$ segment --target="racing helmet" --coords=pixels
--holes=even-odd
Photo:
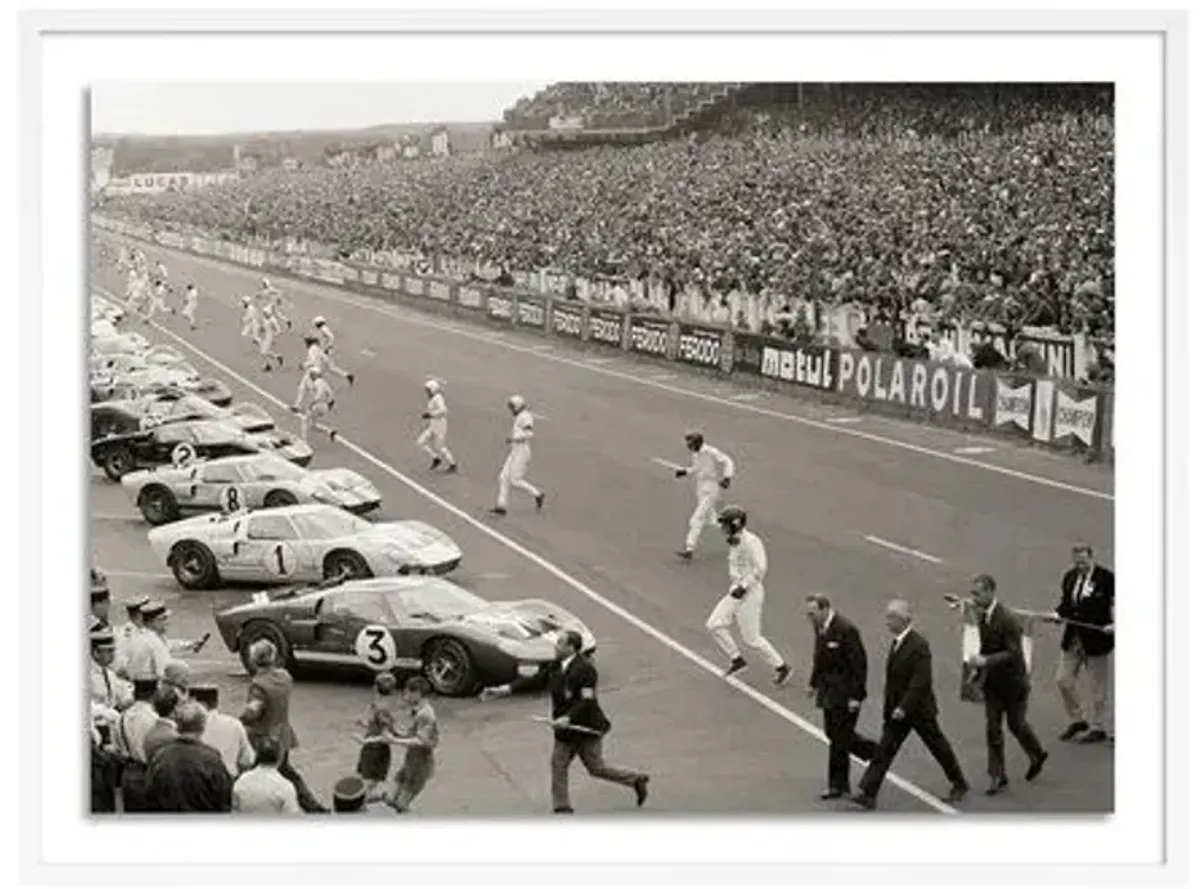
[[[717,520],[718,524],[730,535],[738,533],[747,526],[747,513],[742,507],[735,505],[730,505],[723,508],[719,514]]]
[[[509,408],[515,413],[519,412],[527,407],[525,399],[519,394],[513,394],[507,401]]]
[[[312,323],[315,327],[319,327],[324,326],[327,322],[324,316],[315,316]]]
[[[432,379],[428,379],[424,384],[424,388],[431,396],[438,393],[441,389],[439,381]]]
[[[684,439],[685,443],[690,450],[698,452],[704,443],[704,437],[701,432],[694,430],[690,430],[685,434]]]

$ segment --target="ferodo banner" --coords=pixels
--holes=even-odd
[[[551,310],[551,331],[558,335],[578,339],[582,339],[584,327],[584,316],[582,308],[569,303],[553,302]]]
[[[451,302],[451,286],[444,281],[430,279],[426,293],[427,297],[436,301],[447,302]]]
[[[838,351],[827,347],[798,348],[792,344],[775,344],[766,340],[761,346],[761,364],[759,371],[762,377],[796,383],[806,387],[824,390],[833,390],[837,376]]]
[[[637,353],[653,355],[659,357],[668,357],[670,350],[670,322],[656,318],[633,316],[630,320],[629,350]]]
[[[622,346],[622,337],[624,321],[624,317],[621,313],[612,311],[591,309],[588,315],[587,324],[588,340],[618,347]]]
[[[733,332],[691,324],[680,324],[677,354],[677,360],[687,364],[713,369],[721,369],[728,373],[732,370],[733,358]]]
[[[904,359],[885,354],[843,350],[838,358],[837,392],[857,397],[869,403],[892,405],[935,417],[990,424],[995,376],[989,372],[963,368],[921,360]]]
[[[487,316],[491,319],[511,324],[515,314],[514,305],[516,301],[514,297],[509,295],[502,295],[494,291],[487,296],[486,303]]]
[[[544,299],[537,297],[523,297],[518,297],[518,320],[521,326],[544,329],[546,325],[546,304]]]
[[[474,286],[460,286],[457,291],[457,303],[465,308],[476,310],[481,310],[484,306],[484,293],[482,288]]]

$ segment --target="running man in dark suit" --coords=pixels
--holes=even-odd
[[[960,801],[968,790],[968,784],[953,749],[938,724],[938,709],[932,681],[932,655],[927,641],[912,628],[911,607],[907,601],[896,599],[887,606],[885,621],[894,638],[886,664],[882,735],[874,756],[859,785],[859,793],[850,800],[864,809],[875,809],[877,795],[887,772],[910,732],[915,732],[941,767],[951,784],[951,790],[945,800],[951,803]]]
[[[573,814],[569,793],[569,767],[577,755],[591,776],[626,786],[634,790],[638,807],[642,807],[648,795],[649,775],[606,764],[603,757],[603,736],[612,728],[597,699],[597,671],[589,659],[581,654],[582,638],[578,632],[568,631],[559,635],[556,645],[557,662],[552,669],[548,684],[551,700],[555,741],[551,761],[551,789],[554,814]],[[480,698],[485,700],[532,688],[538,681],[537,676],[515,680],[511,684],[484,688]]]
[[[849,772],[851,755],[869,761],[874,755],[876,744],[858,734],[856,730],[862,703],[866,699],[867,659],[858,629],[849,619],[834,611],[828,598],[822,595],[808,595],[806,599],[807,612],[815,632],[812,669],[809,680],[809,695],[815,697],[816,706],[823,711],[825,734],[829,740],[828,779],[826,790],[820,795],[823,800],[839,798],[850,793]]]
[[[1048,756],[1026,718],[1031,687],[1022,644],[1023,629],[1016,617],[996,599],[996,584],[993,576],[982,574],[972,579],[971,598],[978,620],[981,651],[970,660],[969,665],[980,673],[986,716],[986,734],[990,783],[986,795],[995,795],[1008,786],[1004,748],[1003,722],[1007,721],[1008,728],[1031,760],[1025,779],[1032,780],[1040,774]]]

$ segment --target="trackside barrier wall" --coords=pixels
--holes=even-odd
[[[796,343],[750,333],[558,298],[522,289],[348,261],[344,262],[179,234],[109,219],[93,218],[98,229],[258,269],[340,286],[382,299],[468,317],[488,325],[519,329],[588,347],[617,349],[643,358],[687,366],[720,376],[749,380],[776,391],[801,394],[854,409],[1014,439],[1095,459],[1112,460],[1113,390],[1107,386],[1087,386],[1070,380],[964,368],[876,352],[823,346],[800,347]]]

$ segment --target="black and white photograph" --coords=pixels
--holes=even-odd
[[[82,657],[78,709],[43,700],[42,724],[80,727],[82,817],[94,831],[205,820],[206,830],[363,819],[409,846],[422,828],[492,819],[535,833],[747,821],[842,831],[1083,820],[1094,826],[1135,811],[1119,792],[1129,779],[1162,784],[1161,729],[1155,769],[1118,775],[1118,754],[1147,755],[1123,711],[1147,703],[1129,668],[1165,668],[1163,613],[1165,508],[1135,496],[1117,469],[1151,460],[1129,418],[1150,399],[1117,374],[1117,319],[1152,311],[1162,325],[1164,277],[1132,294],[1121,248],[1163,226],[1120,209],[1119,141],[1138,123],[1123,85],[1100,64],[1057,76],[956,74],[860,75],[795,59],[787,77],[727,64],[707,78],[688,65],[589,77],[564,62],[344,79],[317,65],[303,78],[285,72],[94,76],[79,90],[77,168],[83,172],[77,295],[54,293],[60,313],[85,318],[66,391],[80,392],[81,537],[65,546],[89,579],[46,611]],[[1121,375],[1160,374],[1166,346],[1122,334]],[[1129,541],[1119,515],[1152,537]],[[1164,478],[1143,474],[1145,497]]]

